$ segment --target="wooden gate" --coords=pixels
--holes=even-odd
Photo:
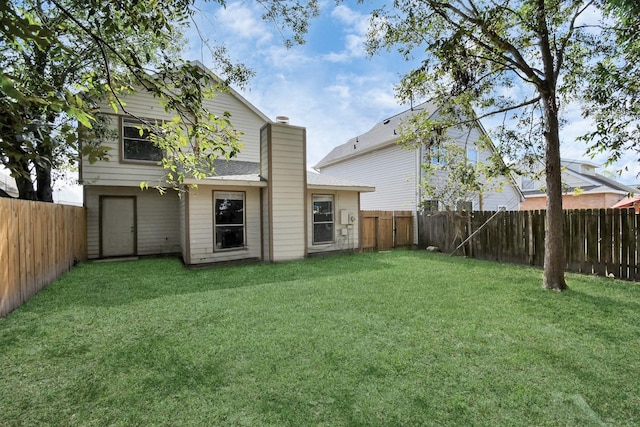
[[[361,248],[365,251],[384,250],[399,247],[413,245],[413,216],[411,211],[361,211]]]

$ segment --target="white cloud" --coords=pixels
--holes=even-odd
[[[346,52],[344,51],[339,53],[331,52],[328,54],[322,56],[322,59],[329,62],[336,63],[347,63],[350,59],[350,55]]]
[[[239,2],[229,3],[226,7],[220,8],[216,14],[217,20],[223,31],[233,38],[239,38],[255,42],[258,46],[263,45],[271,41],[272,37],[272,31],[262,19],[258,11],[249,7],[244,3]]]

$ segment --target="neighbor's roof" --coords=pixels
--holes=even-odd
[[[593,194],[612,193],[628,195],[629,194],[634,194],[637,190],[629,186],[597,173],[591,174],[586,174],[572,169],[566,168],[562,173],[572,174],[584,180],[590,184],[576,187],[571,187],[565,190],[567,192],[571,192],[575,190],[579,187],[583,194]],[[522,190],[526,197],[533,197],[546,195],[547,194],[539,189],[532,190]]]
[[[436,112],[437,108],[435,104],[426,102],[405,111],[381,121],[368,131],[356,137],[350,139],[348,142],[336,147],[313,167],[319,169],[352,157],[390,145],[396,142],[400,133],[399,129],[401,123],[409,117],[420,111],[425,110],[431,115]]]
[[[635,195],[637,196],[630,197],[626,197],[618,202],[611,207],[613,208],[622,208],[633,207],[638,204],[640,204],[640,195]]]

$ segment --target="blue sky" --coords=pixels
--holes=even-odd
[[[368,24],[368,13],[376,2],[357,3],[353,1],[342,2],[337,5],[332,1],[321,0],[322,15],[312,21],[306,44],[285,49],[282,36],[271,22],[262,21],[259,3],[250,1],[229,1],[224,9],[210,4],[196,16],[197,24],[211,45],[225,44],[232,59],[251,67],[257,73],[245,89],[238,89],[245,98],[272,119],[281,115],[290,117],[290,124],[307,127],[307,162],[309,166],[315,165],[334,147],[368,130],[378,122],[410,107],[400,104],[395,98],[394,87],[414,64],[405,62],[396,52],[384,52],[373,57],[367,55],[363,46]],[[592,160],[585,158],[585,146],[574,139],[592,124],[581,118],[578,106],[569,106],[564,117],[567,123],[561,133],[563,157],[570,159],[587,159],[597,164],[603,163],[607,157],[603,155]],[[188,40],[185,59],[197,59],[210,66],[210,55],[195,29],[191,28],[185,35]],[[626,166],[629,170],[616,179],[626,183],[640,183],[640,164],[635,156],[629,155],[606,170],[613,172]],[[60,197],[66,200],[79,198],[82,191],[67,189]],[[490,130],[495,122],[483,119],[483,125]]]
[[[367,31],[369,12],[375,2],[360,4],[352,1],[342,2],[337,5],[332,1],[321,1],[322,16],[312,21],[306,44],[289,49],[283,48],[283,38],[273,24],[262,20],[260,6],[255,2],[231,2],[213,12],[203,12],[196,18],[201,28],[216,29],[207,33],[211,44],[223,43],[234,60],[243,62],[257,73],[246,89],[240,91],[247,99],[272,119],[280,115],[288,116],[292,124],[307,127],[308,166],[314,165],[334,147],[368,130],[376,123],[407,108],[396,100],[393,88],[414,64],[405,62],[396,52],[384,52],[371,58],[365,52],[363,42]],[[568,121],[561,133],[563,157],[570,159],[585,159],[585,146],[574,139],[592,125],[582,118],[576,105],[567,107],[564,117]],[[626,166],[629,170],[616,179],[628,183],[640,182],[640,162],[630,155],[606,170],[613,172]],[[194,31],[186,35],[190,41],[187,58],[202,60],[208,66],[207,53]],[[603,164],[607,157],[603,155],[592,160],[595,164]],[[490,130],[495,121],[483,120],[484,127]]]

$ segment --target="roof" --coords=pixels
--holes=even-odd
[[[368,131],[356,137],[349,139],[348,142],[336,147],[313,167],[316,170],[344,160],[353,157],[396,143],[400,135],[399,128],[402,122],[417,112],[425,109],[431,116],[437,111],[437,107],[433,103],[426,102],[381,121]]]
[[[618,202],[611,207],[613,208],[628,208],[635,207],[636,204],[640,204],[640,195],[635,196],[631,197],[626,197]]]
[[[267,180],[260,176],[260,163],[243,161],[216,159],[214,162],[214,174],[201,180],[191,179],[186,179],[184,184],[191,184],[237,186],[254,186],[263,187],[267,185]],[[375,187],[368,185],[326,175],[312,172],[307,172],[307,187],[311,189],[324,190],[339,190],[348,191],[371,192],[375,191]]]
[[[579,188],[585,194],[613,193],[620,194],[633,194],[638,191],[630,186],[618,182],[612,179],[597,173],[591,174],[587,174],[571,169],[566,168],[562,173],[568,173],[578,177],[586,181],[590,185],[582,185],[575,187],[570,187],[564,191],[567,192],[571,192]],[[522,191],[527,196],[538,196],[547,194],[539,189]]]
[[[333,189],[364,192],[371,192],[375,191],[375,187],[368,185],[326,175],[307,171],[307,187],[313,189]]]

